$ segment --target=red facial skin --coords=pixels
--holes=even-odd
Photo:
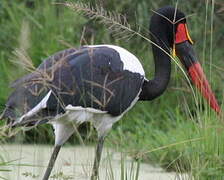
[[[181,24],[178,25],[177,30],[175,37],[175,44],[177,44],[188,40],[192,43],[193,43],[189,36],[186,24],[181,23]]]

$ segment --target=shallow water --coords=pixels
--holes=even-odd
[[[10,180],[33,180],[40,179],[43,175],[52,151],[54,146],[32,145],[1,145],[0,150],[1,156],[5,162],[11,161],[9,166],[0,166],[0,177]],[[92,165],[94,157],[94,147],[89,147],[75,146],[73,147],[62,147],[57,160],[54,168],[51,174],[50,180],[67,180],[71,179],[78,180],[88,180],[91,173]],[[137,165],[130,157],[126,157],[122,154],[114,151],[110,149],[104,149],[100,169],[100,180],[121,180],[121,167],[123,167],[124,171],[127,175],[127,179],[130,180],[134,177],[131,173],[135,174]],[[157,167],[153,167],[152,165],[142,163],[140,166],[139,176],[138,180],[171,180],[178,179],[179,175],[175,173],[169,173],[165,172],[162,168]],[[188,179],[183,174],[180,179]],[[124,165],[120,166],[122,162]],[[2,162],[1,158],[0,162]]]

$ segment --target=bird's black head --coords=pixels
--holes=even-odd
[[[166,6],[156,11],[153,15],[150,22],[150,34],[151,40],[155,43],[153,46],[153,52],[155,60],[155,66],[163,66],[165,70],[168,63],[163,62],[170,62],[170,56],[167,56],[171,49],[176,53],[172,55],[177,55],[186,69],[192,81],[201,92],[205,98],[206,98],[210,105],[216,112],[220,113],[221,110],[213,93],[208,82],[200,64],[198,61],[196,54],[193,48],[193,43],[189,35],[186,23],[186,18],[184,13],[179,10],[175,8],[170,6]],[[166,51],[166,53],[160,49],[161,48]]]
[[[160,40],[161,41],[166,44],[166,48],[173,48],[173,44],[175,43],[177,36],[187,36],[184,38],[188,38],[189,41],[191,41],[187,31],[185,14],[176,8],[171,6],[166,6],[162,8],[153,13],[153,16],[151,17],[149,31],[150,29],[151,39],[157,44]],[[179,28],[180,29],[184,30],[183,31],[178,33]]]

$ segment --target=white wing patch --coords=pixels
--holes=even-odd
[[[97,109],[91,108],[90,107],[84,108],[80,106],[73,106],[69,104],[68,107],[67,105],[65,109],[70,111],[74,110],[72,111],[77,111],[84,110],[88,112],[96,113],[97,115],[97,113],[100,114],[104,114],[108,112],[106,111],[102,111]]]
[[[20,123],[22,122],[24,118],[28,118],[32,116],[38,112],[42,109],[46,108],[47,106],[47,102],[52,92],[51,89],[46,96],[33,108],[25,114],[24,115],[20,117],[18,121],[16,121],[16,123]]]
[[[119,53],[122,63],[123,61],[124,66],[124,70],[127,70],[135,73],[139,73],[144,76],[145,76],[145,73],[141,63],[140,62],[137,57],[125,49],[121,47],[113,45],[108,45],[104,44],[106,45],[90,45],[86,47],[107,47],[111,48],[115,50]]]

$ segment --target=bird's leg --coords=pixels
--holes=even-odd
[[[50,160],[48,164],[48,166],[45,172],[44,176],[42,180],[48,180],[54,165],[58,154],[60,150],[61,146],[62,145],[56,145],[54,148],[53,152],[51,156]]]
[[[103,147],[105,136],[100,136],[98,140],[98,142],[96,150],[94,164],[91,177],[91,180],[97,180],[98,176],[98,172],[101,156]]]

